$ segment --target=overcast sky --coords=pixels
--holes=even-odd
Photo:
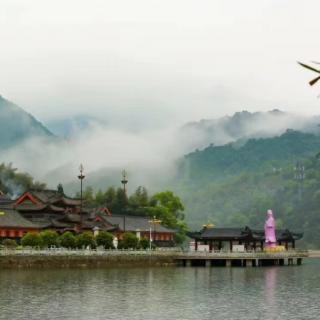
[[[314,77],[313,73],[298,66],[295,61],[320,60],[319,21],[320,1],[276,0],[272,1],[186,0],[34,0],[30,1],[0,0],[0,94],[23,107],[45,123],[57,118],[89,113],[93,116],[113,122],[147,123],[163,125],[220,116],[245,109],[251,111],[266,110],[276,108],[293,112],[313,114],[320,112],[320,100],[316,97],[320,92],[320,88],[310,88],[306,83]]]

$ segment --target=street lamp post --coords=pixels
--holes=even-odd
[[[127,189],[126,191],[126,186],[128,182],[127,175],[127,173],[124,169],[122,172],[122,178],[121,182],[123,186],[123,190],[126,195]]]
[[[152,247],[152,229],[150,224],[149,233],[149,248],[151,251]]]
[[[85,177],[84,173],[83,175],[84,169],[84,168],[82,164],[81,163],[79,168],[80,172],[80,176],[79,174],[78,177],[80,181],[80,230],[82,229],[83,221],[83,217],[82,213],[83,209],[83,181]]]
[[[156,218],[156,216],[154,216],[152,220],[149,220],[149,223],[152,224],[153,224],[153,240],[155,243],[156,237],[156,224],[160,224],[162,221]],[[152,242],[151,235],[151,225],[150,228],[150,249],[151,247],[151,240]]]

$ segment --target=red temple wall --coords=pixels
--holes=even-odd
[[[5,228],[1,228],[0,231],[0,238],[21,238],[28,232],[37,232],[37,230],[27,229],[19,229]]]

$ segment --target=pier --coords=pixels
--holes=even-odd
[[[287,251],[270,253],[270,252],[231,252],[232,251],[226,252],[205,252],[193,251],[179,254],[176,259],[180,266],[187,266],[220,267],[250,267],[273,266],[284,266],[301,265],[304,258],[310,257],[307,250],[289,250]]]

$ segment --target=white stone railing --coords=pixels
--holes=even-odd
[[[28,256],[32,255],[53,256],[111,256],[133,255],[153,255],[157,256],[174,255],[178,255],[182,253],[182,251],[176,248],[167,250],[147,250],[139,249],[141,250],[129,249],[123,249],[119,250],[113,249],[67,249],[63,248],[47,249],[22,249],[0,249],[0,256],[8,256],[12,255],[17,256]]]

